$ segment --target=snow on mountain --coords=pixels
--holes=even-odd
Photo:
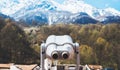
[[[48,23],[48,16],[50,11],[56,11],[56,6],[52,5],[53,4],[49,1],[39,1],[32,4],[29,4],[29,5],[22,8],[18,10],[13,14],[9,15],[12,17],[14,17],[14,19],[18,21],[21,20],[25,22],[30,24],[35,23],[37,24],[38,22],[38,24],[43,23]]]
[[[105,18],[102,17],[110,16],[114,16],[119,15],[120,17],[120,12],[112,8],[100,9],[98,9],[88,4],[87,4],[82,0],[65,0],[63,4],[59,5],[61,4],[56,4],[54,1],[54,3],[60,10],[72,12],[73,13],[84,12],[91,16],[93,18],[100,21],[104,20]]]
[[[83,2],[85,1],[82,0],[65,0],[63,4],[55,3],[57,2],[52,1],[53,4],[58,7],[58,10],[67,11],[71,12],[72,13],[85,12],[91,16],[93,15],[91,14],[95,11],[93,10],[96,10],[96,8],[91,6],[92,5],[89,5]]]
[[[0,0],[0,12],[4,13],[2,14],[10,15],[14,13],[20,9],[27,6],[31,4],[33,4],[39,1],[40,0]]]
[[[90,5],[84,3],[84,1],[80,0],[65,0],[65,1],[60,8],[61,8],[61,10],[69,11],[73,13],[83,12],[92,13],[92,10],[96,9]],[[63,6],[63,7],[62,8],[62,6]]]
[[[4,18],[10,18],[10,17],[1,13],[0,14],[0,19],[1,17]]]
[[[53,10],[55,10],[56,7],[50,4],[53,4],[47,1],[45,1],[39,2],[41,1],[38,2],[34,4],[30,4],[27,6],[20,9],[13,14],[11,16],[15,18],[15,19],[19,19],[19,18],[24,16],[28,14],[28,15],[33,14],[39,16],[41,16],[43,14],[48,15],[48,11]],[[37,14],[38,12],[39,14],[40,15]],[[43,15],[43,17],[44,17],[44,16]]]
[[[64,0],[63,4],[58,3],[53,0],[33,0],[35,1],[31,0],[1,0],[0,5],[0,12],[2,12],[2,13],[10,16],[15,18],[17,20],[21,20],[28,21],[28,20],[32,22],[33,21],[40,21],[39,23],[43,21],[46,23],[50,21],[51,22],[55,23],[59,22],[63,22],[67,23],[72,22],[78,21],[83,18],[85,19],[92,20],[96,22],[95,20],[100,21],[104,21],[110,16],[114,16],[115,19],[115,16],[120,16],[120,12],[112,8],[100,9],[98,9],[86,3],[82,0]],[[83,13],[82,14],[82,15],[79,14]],[[85,15],[86,14],[88,15]]]
[[[104,9],[106,12],[110,12],[108,13],[115,15],[113,16],[117,16],[120,15],[120,12],[116,10],[113,8],[108,8]]]
[[[102,23],[120,23],[120,16],[109,16],[107,17],[106,18],[103,22],[102,20]]]

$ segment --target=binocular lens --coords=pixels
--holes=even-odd
[[[54,59],[58,59],[58,53],[57,52],[53,52],[52,57]]]
[[[68,59],[69,55],[67,52],[63,52],[62,55],[63,59]]]

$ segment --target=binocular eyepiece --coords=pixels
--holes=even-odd
[[[69,57],[69,53],[67,52],[63,52],[62,55],[63,60],[64,59],[68,59]]]
[[[59,55],[58,56],[58,52],[53,52],[52,55],[53,60],[54,59],[58,59]]]
[[[51,56],[52,56],[52,58],[56,60],[60,58],[64,59],[68,59],[69,57],[69,53],[68,52],[64,52],[60,53],[55,51],[56,52],[53,52]]]

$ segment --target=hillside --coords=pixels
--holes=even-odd
[[[0,19],[0,63],[12,63],[23,64],[38,63],[39,61],[38,59],[40,58],[39,54],[33,50],[30,46],[30,45],[29,41],[28,41],[26,36],[24,32],[21,28],[16,25],[16,22],[9,21],[9,19],[5,19],[5,20],[1,18]]]
[[[21,27],[25,29],[22,29],[14,22],[8,19],[4,19],[0,18],[0,57],[0,63],[18,63],[25,64],[38,63],[39,65],[40,57],[39,55],[40,51],[40,47],[39,47],[42,41],[45,41],[48,36],[51,35],[70,35],[73,39],[74,42],[78,42],[80,45],[80,58],[81,62],[79,62],[83,65],[88,64],[97,64],[101,65],[105,67],[112,67],[119,70],[120,68],[120,55],[119,57],[120,51],[120,24],[115,23],[109,24],[103,24],[99,23],[95,24],[64,24],[50,25],[46,25],[34,27]],[[61,64],[66,63],[75,63],[75,61],[74,59],[70,61],[60,61]]]
[[[112,23],[114,24],[106,24],[106,25],[98,23],[99,24],[90,24],[82,25],[66,24],[62,24],[47,26],[46,25],[38,27],[37,29],[33,29],[29,32],[27,34],[29,39],[33,45],[34,46],[36,46],[36,44],[40,45],[42,41],[45,41],[48,36],[51,35],[66,35],[66,34],[71,36],[72,37],[74,42],[78,42],[80,45],[80,62],[82,65],[89,64],[94,64],[103,65],[105,67],[112,67],[119,70],[120,68],[120,55],[119,57],[120,51],[120,24]],[[60,63],[74,63],[75,61],[74,59],[70,61],[60,61]]]

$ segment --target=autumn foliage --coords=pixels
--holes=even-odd
[[[80,61],[81,59],[80,63],[84,65],[85,64],[99,64],[104,66],[105,67],[112,67],[118,69],[116,68],[120,69],[120,59],[119,61],[120,57],[120,50],[119,52],[120,48],[120,24],[112,23],[114,24],[102,24],[98,23],[100,24],[90,24],[82,25],[66,24],[62,24],[46,26],[47,25],[43,26],[40,26],[38,29],[38,30],[31,41],[33,42],[33,41],[37,43],[37,44],[41,44],[41,42],[46,40],[46,38],[50,35],[66,35],[66,34],[71,36],[72,37],[74,42],[78,42],[80,45]],[[70,61],[61,61],[61,63],[75,63],[75,59],[74,59]],[[28,35],[28,37],[31,37],[32,33],[31,35]]]

